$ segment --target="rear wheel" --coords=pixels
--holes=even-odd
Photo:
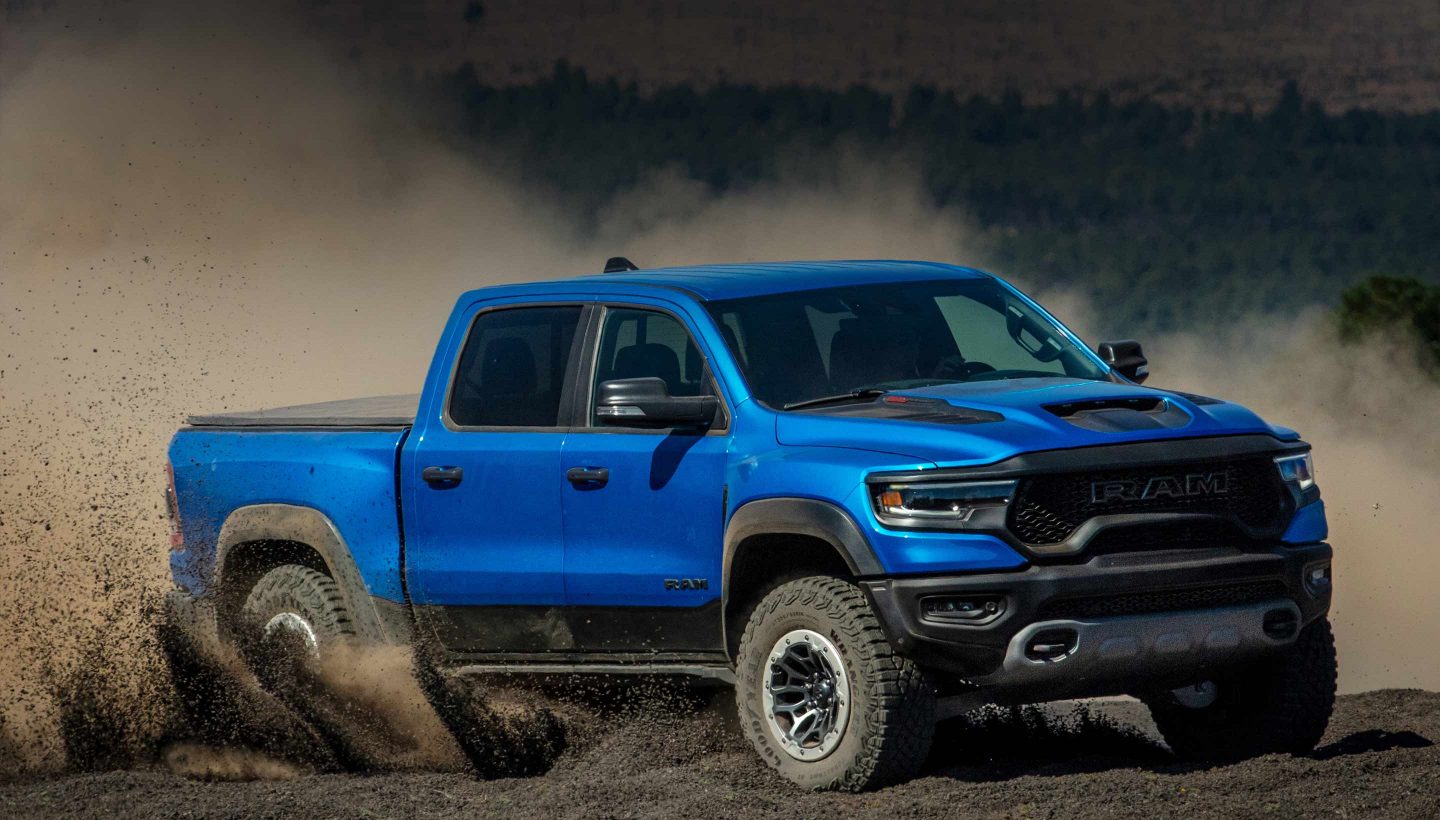
[[[333,579],[311,568],[298,565],[283,565],[269,571],[255,584],[242,607],[242,648],[256,665],[258,671],[273,673],[280,668],[318,659],[328,650],[354,636],[355,632],[342,595]]]
[[[1337,668],[1333,638],[1328,620],[1322,618],[1306,627],[1294,644],[1275,658],[1254,662],[1194,685],[1145,697],[1160,734],[1178,756],[1194,759],[1233,760],[1273,753],[1307,754],[1318,744],[1327,726],[1335,700]]]
[[[769,592],[752,613],[741,641],[737,662],[737,707],[744,732],[765,761],[789,779],[806,788],[859,791],[905,780],[917,774],[929,751],[935,728],[935,692],[921,669],[894,652],[863,592],[852,583],[833,577],[808,577],[786,583]]]

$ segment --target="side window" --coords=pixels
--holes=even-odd
[[[456,425],[498,427],[557,427],[565,372],[582,309],[577,306],[502,309],[481,314],[473,324],[459,360],[449,403],[449,417]]]
[[[672,316],[659,312],[625,308],[607,309],[600,339],[594,377],[594,386],[609,380],[648,377],[664,379],[672,396],[712,395],[702,356],[686,328]]]

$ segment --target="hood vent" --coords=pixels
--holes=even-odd
[[[824,415],[875,418],[935,424],[960,425],[1004,421],[1004,416],[998,413],[968,407],[952,405],[947,402],[934,399],[890,394],[871,402],[829,407],[809,411]]]
[[[1075,426],[1092,431],[1118,433],[1154,429],[1171,429],[1187,426],[1191,420],[1190,415],[1165,398],[1147,397],[1119,398],[1046,405],[1044,409]]]

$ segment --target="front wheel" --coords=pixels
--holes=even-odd
[[[1145,697],[1161,736],[1178,756],[1194,759],[1233,760],[1273,753],[1307,754],[1317,745],[1327,726],[1335,700],[1337,672],[1336,655],[1330,624],[1323,617],[1305,628],[1294,644],[1272,659],[1256,661],[1191,686]]]
[[[833,577],[807,577],[778,586],[761,601],[750,618],[741,641],[737,661],[737,707],[744,732],[765,761],[790,780],[808,789],[859,791],[909,779],[917,774],[929,751],[935,728],[935,694],[923,671],[912,662],[896,654],[863,592],[852,583]]]

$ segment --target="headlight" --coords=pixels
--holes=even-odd
[[[977,481],[973,482],[930,482],[880,484],[872,487],[872,499],[877,517],[883,524],[900,527],[963,527],[977,512],[992,510],[1003,512],[1014,494],[1017,481]]]
[[[1283,479],[1294,486],[1302,493],[1315,485],[1315,477],[1311,454],[1307,453],[1300,455],[1280,457],[1275,458],[1275,462]]]

